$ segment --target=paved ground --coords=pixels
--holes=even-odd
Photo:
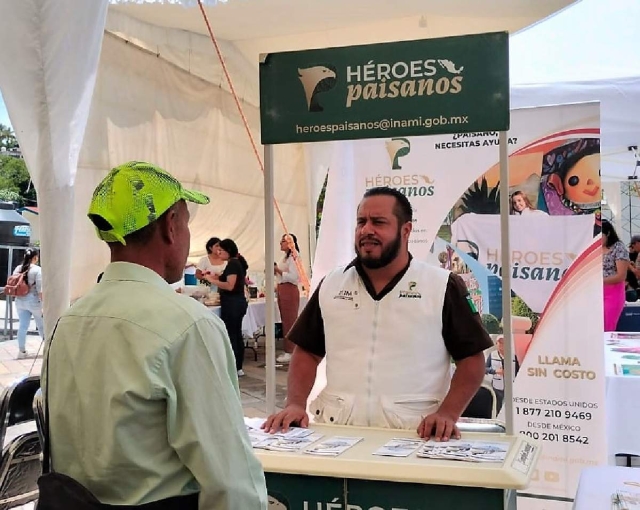
[[[15,336],[19,321],[14,321],[13,339],[10,339],[9,328],[4,329],[4,324],[0,316],[0,392],[17,380],[31,374],[40,374],[42,364],[43,344],[32,319],[27,340],[27,351],[33,355],[30,359],[17,360],[18,348]],[[255,360],[253,351],[247,349],[245,359],[245,376],[240,379],[242,402],[246,415],[250,417],[264,417],[266,413],[266,394],[264,360],[264,344],[261,338],[258,349],[258,361]],[[286,368],[277,370],[277,382],[276,405],[282,407],[286,394]],[[14,311],[14,318],[18,315]]]

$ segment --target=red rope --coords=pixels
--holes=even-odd
[[[265,172],[264,165],[254,138],[251,132],[250,128],[234,86],[225,61],[203,5],[202,0],[198,0],[198,4],[217,55],[221,64],[224,74],[237,108],[241,117],[243,124],[250,141],[253,151],[263,175]],[[292,250],[300,278],[304,288],[305,292],[309,291],[310,285],[308,277],[299,257],[289,237],[287,236],[288,245]],[[285,234],[289,232],[277,201],[273,196],[274,206],[280,222]]]

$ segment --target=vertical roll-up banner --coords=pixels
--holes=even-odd
[[[515,430],[542,441],[543,451],[528,494],[546,499],[520,497],[519,508],[553,509],[570,507],[582,468],[606,463],[604,398],[605,394],[601,264],[599,232],[601,186],[599,173],[600,156],[599,103],[587,103],[512,110],[509,134],[509,186],[499,182],[498,132],[461,133],[426,137],[394,137],[344,142],[332,163],[321,222],[317,264],[324,269],[347,263],[353,256],[352,243],[334,244],[339,232],[355,228],[355,210],[365,190],[386,185],[398,189],[410,199],[415,213],[409,248],[413,256],[461,274],[489,332],[499,336],[501,317],[501,275],[507,269],[512,277],[515,352],[519,367],[515,381],[513,403]],[[501,267],[500,212],[500,193],[510,193],[510,268]],[[497,389],[504,388],[500,374],[487,374],[487,381]],[[487,355],[499,362],[499,352]],[[331,207],[341,207],[333,214]],[[353,197],[350,204],[344,195]]]

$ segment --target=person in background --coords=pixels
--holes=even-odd
[[[242,331],[242,321],[247,311],[248,305],[245,293],[245,280],[248,268],[247,262],[239,253],[236,243],[230,239],[224,239],[218,243],[220,258],[227,263],[221,275],[208,272],[203,273],[204,278],[212,284],[218,287],[220,295],[221,318],[226,327],[235,357],[237,374],[240,377],[244,376],[243,366],[245,346]]]
[[[513,215],[529,215],[533,214],[542,215],[548,215],[543,211],[541,211],[535,208],[525,193],[521,191],[516,191],[511,195],[510,200],[511,207],[510,214]]]
[[[625,303],[625,281],[629,264],[629,253],[626,247],[620,240],[612,224],[607,220],[602,220],[602,234],[603,272],[604,328],[605,332],[615,331]]]
[[[284,353],[275,360],[279,363],[289,363],[295,346],[287,337],[297,318],[300,306],[299,277],[298,269],[285,234],[280,241],[280,249],[286,254],[280,263],[275,265],[274,270],[277,283],[277,297],[282,326],[284,342]],[[289,234],[293,242],[296,252],[300,254],[296,236],[293,234]]]
[[[492,376],[492,386],[496,396],[496,412],[499,413],[503,404],[504,396],[504,338],[502,335],[496,338],[496,349],[491,352],[487,358],[485,373]],[[515,375],[517,375],[519,368],[519,364],[517,359],[514,354],[514,365]]]
[[[638,288],[639,286],[638,277],[640,277],[640,268],[637,267],[637,263],[638,253],[640,253],[640,235],[635,235],[631,237],[629,245],[629,254],[630,262],[626,277],[626,294],[625,298],[627,302],[634,302],[638,300]]]
[[[38,332],[44,341],[45,340],[43,317],[42,292],[42,273],[39,264],[39,253],[36,249],[30,248],[25,251],[22,264],[16,267],[13,274],[27,273],[25,280],[29,287],[29,291],[27,295],[23,296],[17,296],[14,298],[19,320],[19,325],[17,337],[18,345],[18,352],[17,359],[24,359],[30,357],[26,349],[26,338],[31,318],[33,316]]]
[[[214,275],[218,275],[222,273],[225,267],[226,263],[221,257],[220,259],[219,247],[220,239],[216,237],[212,237],[207,242],[205,246],[207,255],[201,258],[196,266],[196,277],[197,281],[206,280],[203,274],[208,273]],[[218,290],[214,287],[212,287],[210,292],[215,292]]]
[[[72,305],[60,318],[47,348],[42,390],[48,405],[52,470],[74,479],[110,508],[138,506],[155,510],[177,509],[184,510],[267,510],[267,494],[263,470],[252,449],[244,423],[233,356],[223,323],[199,302],[175,293],[169,285],[181,278],[190,246],[188,201],[198,204],[209,204],[209,197],[186,189],[170,174],[147,162],[129,162],[113,169],[95,189],[88,213],[100,239],[107,243],[112,257],[100,283]]]
[[[456,423],[479,388],[485,375],[484,350],[494,345],[486,330],[463,280],[457,275],[413,258],[408,250],[413,211],[410,201],[398,190],[386,187],[368,189],[357,209],[354,250],[357,255],[352,262],[329,273],[316,290],[290,332],[289,337],[296,345],[290,364],[285,410],[269,417],[262,427],[270,432],[288,428],[293,424],[308,426],[307,401],[315,381],[319,363],[326,356],[326,387],[309,407],[316,422],[343,425],[417,430],[419,435],[445,441],[460,436]],[[452,357],[457,368],[451,377]]]

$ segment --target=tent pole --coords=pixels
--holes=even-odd
[[[502,316],[505,354],[504,373],[503,377],[505,387],[503,403],[505,413],[506,435],[514,435],[513,412],[513,384],[514,376],[512,323],[511,302],[511,262],[509,222],[510,208],[509,181],[508,136],[506,131],[500,131],[499,136],[500,186],[501,263],[502,269]]]
[[[274,249],[274,190],[273,159],[273,145],[264,145],[264,196],[265,218],[265,241],[266,313],[265,335],[266,339],[265,358],[266,382],[266,410],[269,415],[275,413],[276,390],[275,345],[275,301],[274,272],[273,267],[275,262]]]

